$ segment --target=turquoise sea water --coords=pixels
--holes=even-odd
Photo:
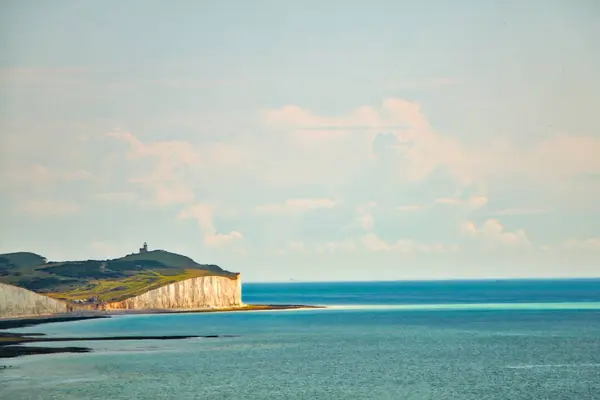
[[[600,399],[600,280],[557,281],[417,282],[244,284],[244,301],[248,303],[291,303],[332,305],[330,309],[263,312],[121,316],[109,319],[43,325],[14,331],[41,332],[56,336],[75,335],[81,336],[159,334],[229,334],[237,337],[175,341],[77,342],[59,344],[91,347],[96,351],[88,354],[63,354],[25,357],[1,361],[15,368],[0,371],[0,399],[393,399]]]

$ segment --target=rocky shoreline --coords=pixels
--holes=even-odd
[[[233,337],[229,335],[182,335],[160,336],[122,336],[100,337],[47,337],[43,334],[37,333],[14,333],[5,331],[0,333],[0,358],[12,358],[21,356],[32,355],[62,353],[82,353],[91,352],[92,349],[85,347],[59,347],[23,346],[27,343],[87,341],[96,341],[153,340],[177,340],[195,338],[214,338]],[[101,315],[96,314],[90,315],[66,315],[4,319],[0,319],[0,330],[23,328],[49,323],[68,322],[91,319],[109,318],[113,315],[142,314],[185,313],[228,312],[282,310],[325,308],[321,306],[287,305],[247,305],[241,307],[187,310],[128,310],[120,312],[113,312]],[[0,370],[8,368],[9,366],[0,365]]]

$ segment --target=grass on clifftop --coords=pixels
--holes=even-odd
[[[99,300],[109,302],[119,301],[142,294],[146,292],[169,284],[188,279],[193,278],[210,275],[207,271],[192,269],[184,269],[182,272],[175,275],[164,275],[157,271],[145,271],[130,277],[119,280],[103,280],[91,281],[88,285],[77,288],[71,291],[66,291],[55,293],[45,293],[48,295],[57,299],[76,300],[87,299],[91,297],[97,296]]]
[[[0,282],[11,284],[61,299],[72,300],[84,300],[94,297],[107,302],[123,300],[174,282],[201,276],[220,276],[234,278],[236,274],[226,271],[215,265],[198,264],[191,258],[161,250],[156,250],[144,253],[131,254],[117,259],[55,262],[48,262],[42,257],[33,253],[12,253],[0,255]]]
[[[219,272],[226,272],[216,265],[206,264],[199,264],[190,258],[185,256],[160,250],[153,251],[150,251],[146,253],[137,253],[128,255],[117,260],[124,262],[149,261],[160,263],[171,268],[199,268],[210,271]]]

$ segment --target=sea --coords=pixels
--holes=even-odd
[[[233,335],[229,337],[162,341],[82,342],[57,343],[56,346],[84,346],[94,349],[92,353],[39,355],[0,360],[13,368],[0,370],[0,400],[62,399],[367,399],[514,400],[518,399],[573,400],[600,399],[600,279],[577,280],[506,280],[490,281],[295,283],[243,284],[243,298],[246,303],[327,305],[325,309],[216,313],[202,313],[118,316],[113,318],[49,324],[11,330],[17,332],[40,332],[52,336],[177,335]]]

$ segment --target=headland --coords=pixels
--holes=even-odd
[[[235,312],[323,308],[316,306],[292,305],[252,305],[243,303],[241,274],[225,270],[215,264],[201,264],[188,257],[162,250],[151,250],[145,242],[138,252],[114,259],[75,261],[49,261],[46,257],[30,252],[0,254],[0,330],[20,328],[42,324],[100,318],[108,318],[112,315],[134,314]],[[221,336],[158,336],[77,338],[73,337],[49,338],[41,334],[19,334],[6,332],[0,333],[0,358],[34,354],[47,354],[61,352],[86,352],[91,350],[84,347],[30,347],[22,345],[28,343],[109,340],[185,339],[195,337],[215,338]]]

